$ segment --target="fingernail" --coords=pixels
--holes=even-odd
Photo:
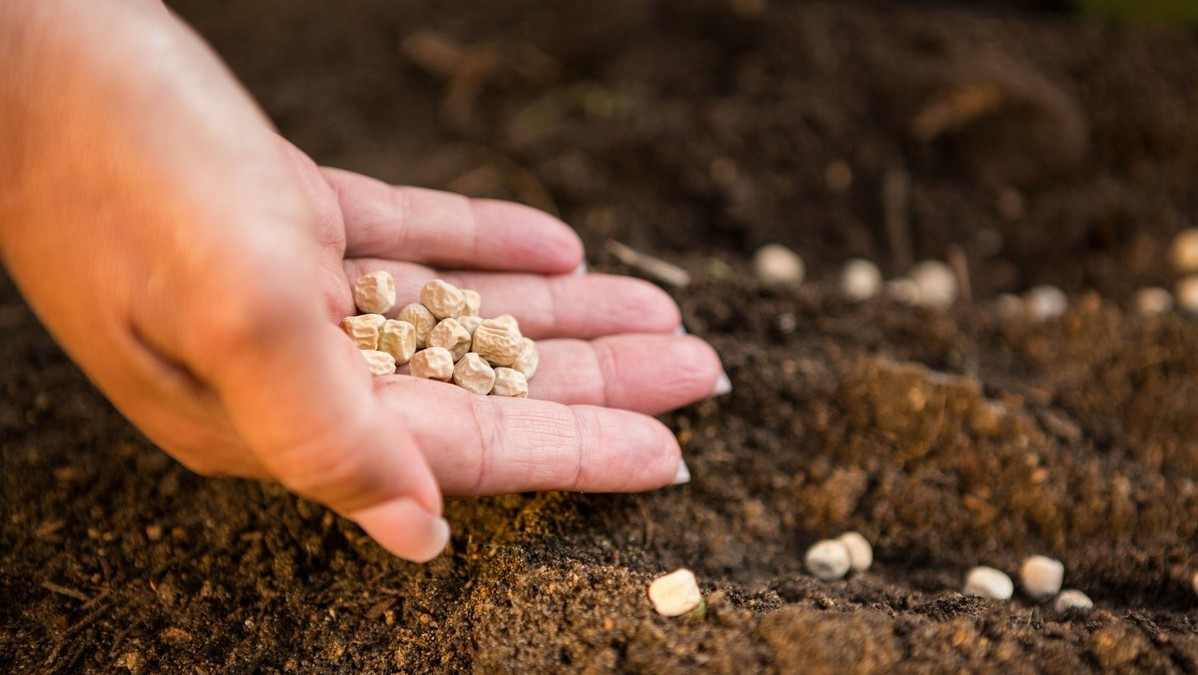
[[[574,275],[583,275],[587,274],[588,270],[587,262],[584,259],[573,272]]]
[[[349,514],[362,528],[384,548],[398,556],[416,562],[427,562],[441,554],[449,542],[451,532],[449,524],[444,518],[431,514],[411,499],[401,498]]]
[[[722,396],[731,393],[732,389],[732,384],[729,377],[725,371],[721,371],[720,375],[716,382],[711,395],[713,397]]]
[[[684,325],[681,324],[675,328],[675,336],[680,336],[688,334],[688,332]]]
[[[682,485],[691,482],[691,475],[687,466],[684,460],[680,459],[676,475],[671,485],[673,486]]]

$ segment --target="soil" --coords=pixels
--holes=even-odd
[[[0,671],[14,673],[729,673],[1198,672],[1198,599],[1189,581],[1198,565],[1198,322],[1175,314],[1148,318],[1131,309],[1135,289],[1176,282],[1165,256],[1171,236],[1198,217],[1198,41],[1185,29],[1156,25],[1104,25],[1041,3],[768,3],[761,0],[684,0],[584,2],[356,0],[352,2],[172,2],[215,45],[288,136],[321,161],[398,181],[521,200],[559,213],[585,237],[594,269],[630,272],[603,252],[609,238],[686,267],[694,282],[674,292],[690,329],[718,347],[735,391],[669,415],[695,479],[689,485],[642,495],[529,494],[453,501],[446,510],[456,533],[448,552],[424,567],[391,559],[351,524],[270,484],[198,478],[152,447],[100,397],[45,333],[7,280],[0,281]],[[919,258],[953,258],[972,291],[950,311],[919,310],[885,298],[854,305],[836,292],[836,271],[851,256],[876,260],[891,277]],[[996,603],[958,593],[966,569],[982,563],[1015,573],[1024,555],[1056,556],[1097,608],[1062,612],[1022,596]],[[808,545],[847,530],[861,531],[876,547],[874,568],[840,582],[819,582],[802,570]],[[645,596],[649,580],[683,565],[695,571],[708,601],[705,615],[668,619],[655,614]],[[770,290],[754,279],[750,255],[765,242],[781,242],[804,255],[810,281],[797,290]],[[1048,283],[1066,290],[1072,302],[1064,317],[1041,322],[1000,312],[997,295]]]

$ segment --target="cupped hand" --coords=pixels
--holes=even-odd
[[[667,295],[642,282],[619,277],[571,274],[584,260],[578,238],[558,220],[526,207],[385,184],[351,173],[320,168],[276,136],[253,104],[204,45],[155,3],[123,3],[100,11],[86,4],[45,0],[24,16],[19,40],[0,47],[16,64],[0,91],[0,130],[14,149],[0,160],[0,255],[42,321],[108,398],[151,439],[186,465],[202,473],[276,480],[356,521],[385,548],[406,559],[427,560],[442,551],[449,534],[441,514],[441,494],[471,495],[542,489],[597,491],[645,490],[675,482],[685,471],[674,436],[650,416],[710,395],[721,371],[717,356],[702,340],[676,334],[679,312]],[[349,284],[363,271],[392,271],[403,302],[414,300],[422,283],[438,276],[483,294],[485,315],[512,313],[541,349],[541,364],[527,400],[477,396],[452,386],[399,375],[375,379],[336,323],[353,310]]]

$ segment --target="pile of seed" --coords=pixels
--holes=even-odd
[[[355,304],[362,314],[346,317],[340,325],[359,349],[374,376],[390,375],[406,364],[412,376],[453,383],[475,394],[526,397],[529,390],[528,383],[537,369],[539,356],[535,343],[522,335],[517,320],[509,314],[487,319],[480,317],[481,297],[476,291],[460,289],[442,280],[431,281],[422,288],[419,301],[403,307],[392,320],[384,316],[394,308],[396,301],[395,281],[389,273],[380,270],[358,278],[352,288]]]
[[[1094,603],[1081,590],[1071,589],[1061,590],[1065,569],[1062,562],[1042,555],[1035,555],[1025,559],[1020,568],[1020,584],[1025,594],[1031,599],[1043,602],[1055,597],[1054,608],[1058,611],[1073,609],[1091,609]],[[1014,591],[1014,584],[1008,575],[992,567],[980,566],[972,569],[967,573],[962,592],[967,595],[975,595],[996,600],[1010,600]]]

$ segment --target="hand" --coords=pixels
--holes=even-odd
[[[0,133],[16,150],[0,161],[0,252],[10,272],[48,328],[113,403],[157,444],[198,472],[273,479],[352,518],[388,550],[407,559],[428,560],[444,548],[449,530],[441,515],[440,491],[465,495],[541,489],[642,490],[670,484],[683,469],[676,440],[650,416],[710,394],[721,369],[712,349],[695,338],[675,335],[679,312],[666,295],[641,281],[570,273],[583,259],[578,239],[562,223],[526,207],[390,186],[350,173],[320,169],[276,137],[254,106],[202,44],[155,4],[129,3],[96,11],[89,4],[46,0],[12,4],[26,12],[15,47],[0,10],[0,53],[17,55],[12,79],[0,86]],[[513,313],[543,352],[530,400],[479,397],[452,386],[401,376],[374,379],[336,322],[353,308],[348,284],[363,270],[389,269],[407,300],[434,273],[428,265],[450,269],[439,276],[482,293],[486,314]]]

